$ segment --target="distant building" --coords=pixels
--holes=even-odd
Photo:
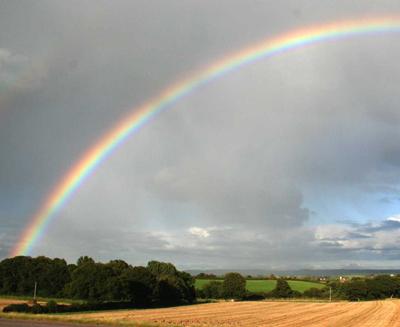
[[[348,281],[350,279],[348,277],[340,276],[339,277],[339,281],[340,283],[344,283]]]

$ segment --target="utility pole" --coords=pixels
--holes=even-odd
[[[330,285],[330,287],[329,290],[330,288],[329,295],[329,302],[333,301],[332,300],[332,289]]]
[[[35,281],[34,288],[34,292],[33,303],[36,303],[36,299],[37,287],[37,281]]]

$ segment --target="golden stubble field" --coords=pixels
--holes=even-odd
[[[320,327],[393,327],[400,326],[400,300],[384,300],[386,301],[318,303],[314,302],[272,302],[267,301],[257,302],[224,302],[158,309],[107,311],[92,313],[53,315],[25,315],[25,319],[37,319],[105,324],[128,326],[142,325],[151,326],[240,326],[267,326],[271,327],[296,326],[301,327],[305,326]],[[2,317],[22,318],[21,314],[1,314]],[[3,300],[0,304],[5,304],[8,300]]]
[[[320,326],[327,327],[334,326],[391,327],[400,326],[400,300],[386,300],[384,301],[319,303],[303,302],[227,302],[203,304],[181,307],[157,309],[134,310],[80,314],[73,314],[74,319],[92,320],[118,323],[138,322],[153,323],[162,325],[185,326],[268,326],[272,327],[287,326]]]

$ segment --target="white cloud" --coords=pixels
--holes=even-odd
[[[210,235],[209,231],[206,229],[198,227],[192,227],[188,229],[190,233],[191,234],[200,238],[208,238]]]
[[[400,214],[396,215],[386,218],[388,219],[385,219],[389,221],[400,222]]]

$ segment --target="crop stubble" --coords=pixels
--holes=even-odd
[[[137,310],[80,314],[69,316],[78,319],[93,319],[112,322],[127,321],[154,323],[165,325],[194,326],[260,326],[281,327],[285,326],[336,327],[351,326],[358,327],[400,327],[400,300],[388,300],[384,301],[354,302],[317,303],[305,302],[223,302],[171,308]]]

